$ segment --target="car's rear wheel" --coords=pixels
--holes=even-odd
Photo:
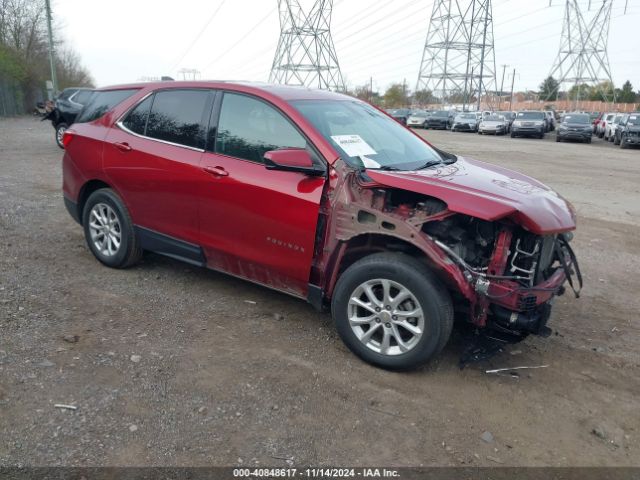
[[[395,253],[381,253],[368,256],[350,266],[339,278],[332,300],[332,312],[338,333],[352,352],[367,362],[387,369],[404,370],[415,368],[425,363],[442,350],[449,338],[453,323],[452,303],[448,292],[427,267],[412,257]]]
[[[113,190],[105,188],[97,190],[90,195],[85,204],[83,211],[83,223],[86,240],[89,248],[97,259],[105,265],[114,268],[126,268],[138,262],[142,255],[142,250],[139,245],[131,218],[123,202]]]
[[[616,136],[613,141],[614,145],[620,145],[620,141],[618,137]]]
[[[69,126],[65,123],[59,123],[55,128],[55,137],[57,145],[61,148],[64,149],[63,139],[64,133],[68,127]]]

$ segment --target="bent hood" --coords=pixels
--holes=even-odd
[[[449,210],[488,221],[493,221],[508,218],[535,234],[539,235],[555,233],[575,229],[575,214],[572,206],[562,197],[545,185],[528,176],[506,169],[475,160],[458,157],[458,161],[452,164],[416,171],[397,172],[367,169],[368,176],[376,182],[389,187],[407,190],[437,198],[447,203]]]

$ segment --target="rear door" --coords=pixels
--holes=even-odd
[[[159,233],[192,243],[198,243],[198,187],[202,177],[200,162],[205,142],[204,132],[208,121],[213,95],[208,89],[168,89],[156,91],[144,99],[111,129],[106,139],[104,158],[104,171],[122,196],[136,225],[145,229],[141,235],[154,235]]]
[[[305,137],[285,115],[274,106],[255,97],[237,93],[226,92],[219,94],[214,114],[211,144],[203,155],[200,167],[210,175],[203,189],[200,210],[201,236],[208,266],[269,286],[301,296],[306,295],[313,256],[320,200],[325,179],[321,177],[310,177],[301,173],[266,170],[262,158],[266,151],[289,147],[307,148],[317,161],[322,162]]]

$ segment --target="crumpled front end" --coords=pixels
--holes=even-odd
[[[578,263],[570,244],[572,233],[535,235],[516,225],[497,222],[486,222],[471,218],[461,218],[454,216],[437,224],[425,224],[423,230],[450,258],[462,271],[467,281],[474,291],[474,296],[468,297],[470,308],[468,312],[471,322],[480,327],[489,327],[521,338],[529,334],[548,335],[551,331],[547,325],[554,297],[565,292],[566,281],[578,297],[582,282]]]

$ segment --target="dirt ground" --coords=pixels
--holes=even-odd
[[[596,139],[591,146],[535,140],[485,137],[472,134],[427,131],[422,134],[444,149],[518,170],[541,179],[572,201],[579,213],[579,225],[574,244],[587,282],[580,300],[567,295],[558,299],[550,325],[555,331],[549,339],[531,338],[488,361],[459,370],[457,364],[463,345],[454,339],[437,360],[416,373],[391,373],[368,366],[353,356],[339,340],[328,315],[318,313],[302,301],[220,274],[149,254],[141,265],[123,272],[102,267],[85,246],[82,231],[64,209],[61,192],[61,150],[55,145],[51,125],[32,118],[0,119],[0,465],[189,465],[367,465],[396,466],[441,465],[585,466],[640,465],[640,318],[640,151],[609,146]],[[486,374],[485,369],[524,365],[550,365],[542,369],[521,371],[520,379]],[[74,404],[76,411],[55,408],[55,404]]]

